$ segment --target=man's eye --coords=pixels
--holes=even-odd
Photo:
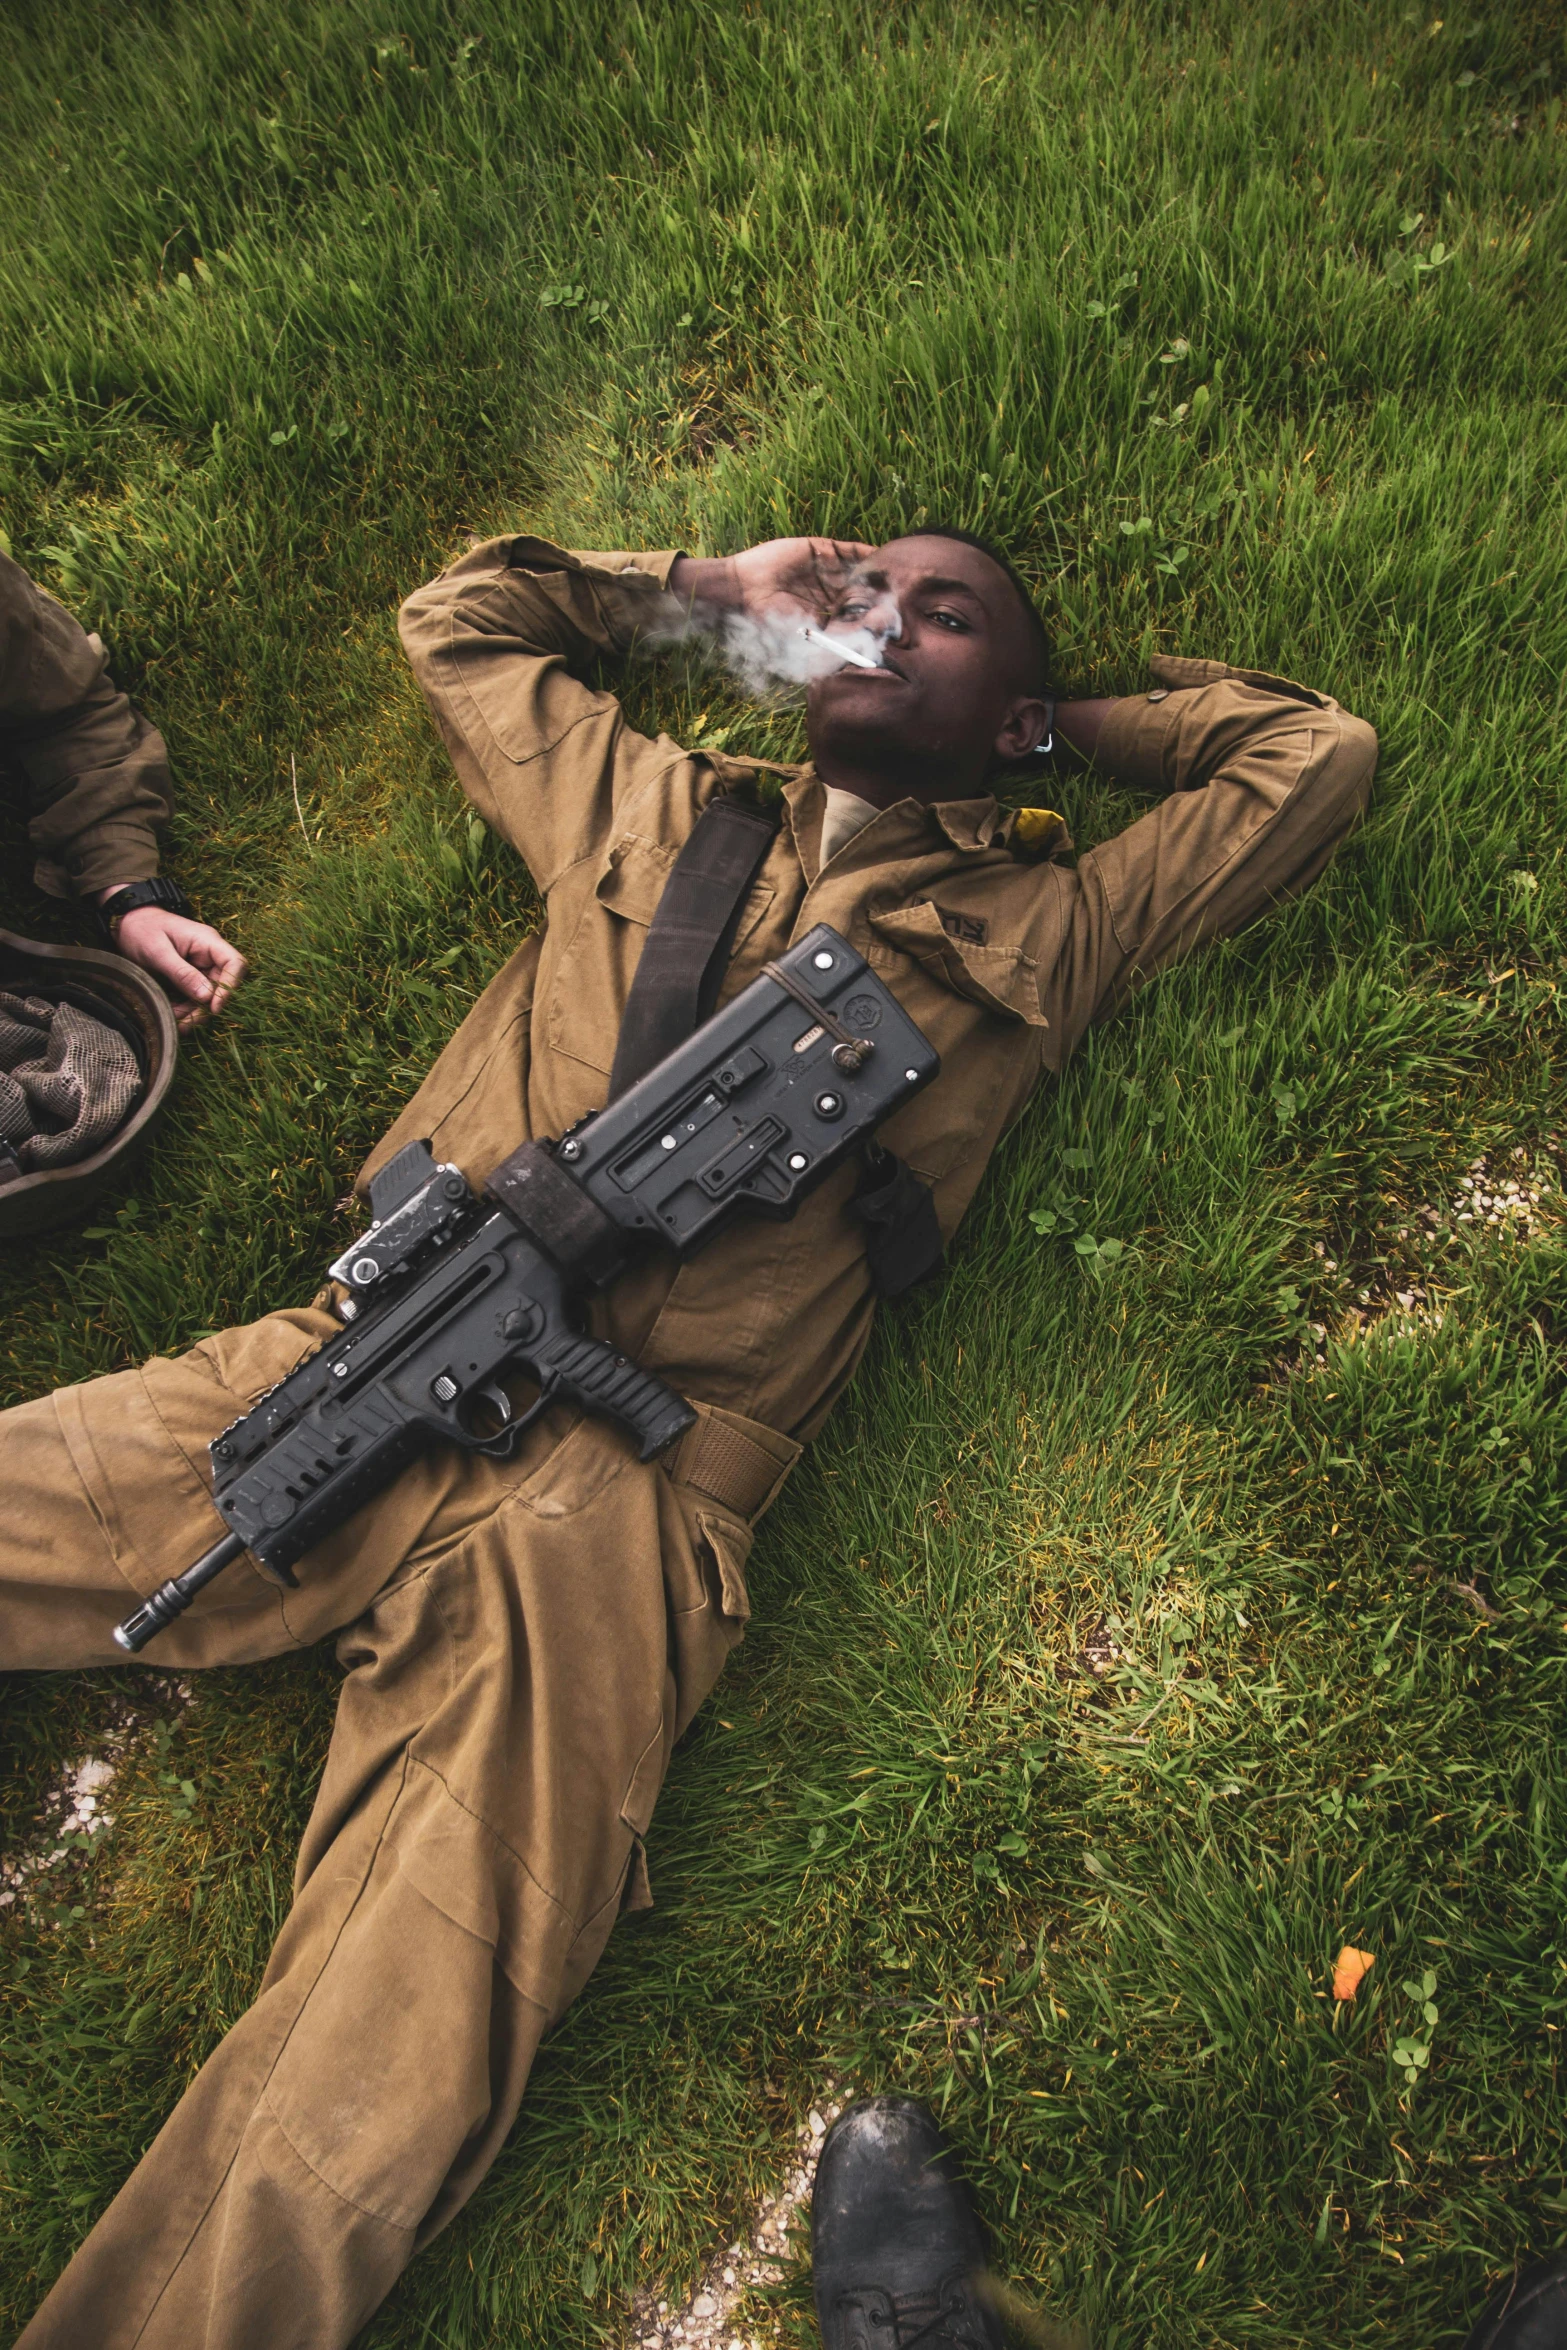
[[[958,632],[967,632],[968,624],[963,616],[955,612],[944,610],[937,610],[930,614],[931,620],[946,629]]]
[[[867,604],[862,602],[841,605],[834,616],[838,619],[855,619],[861,617],[869,608]]]

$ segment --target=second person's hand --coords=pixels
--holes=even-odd
[[[119,953],[163,982],[174,999],[175,1025],[184,1033],[218,1013],[248,972],[244,958],[217,930],[198,920],[155,905],[134,908],[120,919],[115,937]]]

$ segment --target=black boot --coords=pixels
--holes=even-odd
[[[1525,2269],[1499,2289],[1488,2302],[1465,2345],[1465,2350],[1567,2350],[1567,2260],[1559,2257]]]
[[[831,2128],[821,2151],[811,2207],[815,2304],[825,2350],[1004,2350],[999,2324],[978,2291],[987,2251],[977,2214],[945,2140],[928,2108],[908,2098],[876,2097],[851,2105]]]

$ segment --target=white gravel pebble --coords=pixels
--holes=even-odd
[[[1555,1205],[1559,1191],[1547,1153],[1558,1150],[1559,1136],[1550,1133],[1541,1146],[1514,1145],[1507,1158],[1524,1173],[1503,1181],[1483,1155],[1470,1162],[1469,1171],[1456,1180],[1454,1195],[1444,1207],[1422,1201],[1410,1213],[1412,1221],[1396,1228],[1391,1237],[1401,1242],[1413,1236],[1418,1245],[1438,1249],[1457,1238],[1457,1227],[1472,1226],[1471,1245],[1483,1234],[1523,1241],[1531,1238],[1545,1200]],[[1337,1334],[1352,1342],[1396,1313],[1405,1318],[1392,1324],[1396,1336],[1407,1337],[1442,1326],[1443,1312],[1431,1303],[1426,1287],[1411,1283],[1408,1288],[1359,1288],[1357,1305],[1339,1312]],[[1278,1367],[1284,1374],[1326,1366],[1329,1325],[1315,1320],[1307,1325],[1313,1344],[1297,1359],[1281,1356]],[[1320,1239],[1310,1245],[1324,1275],[1338,1272],[1339,1266]]]
[[[73,1852],[82,1850],[60,1839],[75,1835],[95,1842],[113,1829],[115,1814],[100,1807],[100,1794],[113,1783],[117,1763],[89,1755],[67,1766],[56,1785],[47,1791],[39,1818],[40,1831],[30,1847],[0,1858],[0,1908],[10,1908],[27,1893],[33,1880],[73,1858]]]
[[[648,2292],[634,2293],[625,2342],[630,2350],[762,2350],[757,2338],[734,2331],[742,2302],[750,2287],[776,2283],[781,2276],[790,2231],[807,2213],[819,2149],[850,2091],[842,2084],[831,2084],[829,2095],[811,2109],[796,2135],[796,2154],[780,2189],[760,2199],[750,2228],[715,2254],[683,2309],[672,2314],[668,2300],[655,2301]]]

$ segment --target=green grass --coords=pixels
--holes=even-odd
[[[475,529],[520,525],[578,543],[727,549],[782,529],[886,534],[938,513],[1004,537],[1038,585],[1076,687],[1135,689],[1150,649],[1210,652],[1323,683],[1378,725],[1384,752],[1371,820],[1311,898],[1160,987],[1091,1045],[1003,1151],[942,1290],[888,1321],[854,1390],[758,1541],[750,1639],[677,1757],[651,1842],[657,1911],[626,1928],[540,2065],[523,2120],[488,2183],[367,2331],[375,2350],[608,2343],[634,2285],[682,2286],[761,2183],[828,2069],[934,2096],[966,2149],[1016,2285],[1102,2346],[1453,2344],[1494,2275],[1567,2237],[1556,2049],[1567,2020],[1563,1387],[1567,1254],[1554,1202],[1524,1244],[1464,1225],[1427,1244],[1412,1209],[1447,1202],[1472,1158],[1521,1150],[1559,1187],[1567,559],[1561,10],[1474,0],[1443,22],[1394,0],[873,9],[843,1],[547,0],[25,2],[8,13],[0,138],[0,517],[14,550],[96,626],[174,748],[180,874],[255,961],[233,1015],[186,1054],[165,1136],[99,1226],[5,1258],[4,1391],[27,1396],[303,1294],[340,1241],[333,1203],[456,1019],[536,915],[516,860],[468,820],[394,647],[394,603]],[[142,1756],[72,1918],[3,1925],[3,2313],[20,2322],[257,1979],[331,1724],[328,1654],[210,1681]],[[112,1706],[110,1674],[7,1681],[0,1818],[7,1846]],[[633,706],[678,733],[702,713],[780,751],[795,739],[678,666],[633,680]],[[0,907],[21,928],[59,928],[28,890],[13,822]],[[1099,783],[1070,787],[1080,842],[1126,820],[1126,801]],[[1353,2009],[1325,1995],[1342,1940],[1378,1953]],[[1431,2052],[1413,2087],[1391,2049],[1412,2031]],[[1379,1311],[1418,1282],[1427,1317]],[[807,2340],[798,2280],[780,2321]]]

